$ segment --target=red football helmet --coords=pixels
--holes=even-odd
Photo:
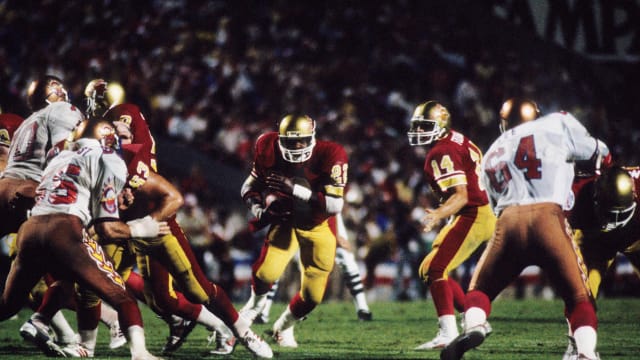
[[[45,75],[37,80],[33,81],[28,88],[27,95],[28,104],[32,111],[37,111],[54,102],[63,101],[68,101],[68,95],[61,79],[52,75]]]

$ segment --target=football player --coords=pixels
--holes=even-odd
[[[551,283],[564,302],[567,316],[577,345],[577,359],[596,359],[597,319],[592,295],[586,282],[586,268],[572,240],[570,227],[563,211],[568,205],[574,173],[574,161],[594,160],[610,154],[605,144],[591,136],[582,124],[573,116],[564,112],[553,113],[539,118],[536,103],[525,99],[509,99],[503,106],[501,112],[502,135],[491,145],[482,164],[482,182],[489,194],[492,206],[498,217],[495,234],[483,252],[471,280],[465,299],[465,331],[441,351],[441,360],[460,359],[465,352],[482,344],[488,334],[487,319],[490,314],[492,301],[529,265],[538,265],[547,275]]]
[[[0,173],[4,170],[9,152],[9,147],[15,131],[24,119],[17,115],[9,113],[2,113],[0,108]],[[0,246],[1,250],[0,257],[0,291],[4,286],[4,282],[10,266],[10,262],[9,251],[13,236],[7,234],[0,237]]]
[[[464,293],[457,281],[449,277],[449,273],[464,262],[483,244],[489,240],[494,230],[496,219],[491,210],[486,192],[479,182],[479,177],[482,152],[472,141],[462,134],[452,129],[450,113],[443,105],[435,101],[427,101],[417,106],[411,119],[408,135],[410,145],[416,146],[433,144],[427,154],[424,164],[424,173],[434,192],[441,197],[441,205],[435,209],[425,209],[427,213],[422,220],[424,233],[440,225],[442,221],[451,218],[439,232],[433,243],[432,248],[422,262],[419,269],[420,275],[428,286],[438,315],[439,330],[435,338],[415,348],[417,350],[441,349],[458,336],[454,303],[461,312]]]
[[[336,237],[329,225],[329,218],[340,213],[344,204],[343,196],[344,188],[347,183],[348,160],[344,147],[334,142],[316,140],[316,122],[307,115],[289,114],[280,119],[277,131],[263,133],[255,142],[253,168],[241,187],[241,196],[255,218],[251,221],[258,226],[269,226],[260,256],[252,266],[251,296],[240,312],[252,322],[262,310],[272,284],[281,276],[293,257],[299,251],[299,263],[301,271],[301,288],[273,325],[273,337],[281,347],[298,347],[294,334],[294,325],[309,314],[323,299],[329,275],[334,265],[336,249]]]
[[[18,227],[26,220],[27,212],[34,203],[35,189],[40,182],[47,154],[53,144],[65,139],[84,117],[81,111],[68,102],[67,93],[61,79],[51,75],[46,75],[32,82],[28,90],[28,102],[33,113],[16,129],[9,150],[8,160],[0,179],[0,216],[3,220],[0,224],[0,236],[17,232]]]
[[[41,176],[42,181],[35,191],[37,198],[29,218],[21,227],[17,235],[17,252],[0,303],[0,319],[3,320],[18,312],[23,305],[30,290],[45,273],[50,272],[58,279],[74,281],[98,294],[114,307],[120,314],[120,322],[126,330],[130,343],[131,356],[134,360],[157,359],[146,350],[142,319],[136,300],[127,293],[123,280],[116,272],[100,246],[88,233],[87,228],[93,223],[96,233],[103,238],[125,240],[131,237],[152,238],[169,233],[167,222],[158,222],[150,218],[138,219],[125,223],[118,220],[119,196],[124,186],[127,172],[125,165],[115,150],[117,142],[113,126],[105,121],[91,121],[84,129],[82,137],[72,144],[71,150],[63,151],[51,160]],[[94,355],[90,352],[83,355],[90,357]]]
[[[93,102],[96,108],[89,107],[89,112],[95,114],[101,106],[108,109],[104,116],[114,124],[124,149],[135,149],[136,156],[126,159],[129,169],[128,186],[133,189],[136,199],[133,205],[122,214],[125,218],[139,214],[149,214],[152,218],[166,219],[171,227],[172,234],[162,237],[158,243],[145,243],[133,239],[138,266],[145,281],[144,294],[146,302],[169,322],[175,321],[179,326],[171,326],[172,333],[163,349],[163,353],[173,352],[179,347],[197,322],[228,336],[224,344],[217,344],[227,352],[234,349],[228,346],[229,342],[234,342],[233,335],[250,351],[258,356],[268,358],[273,356],[270,346],[250,330],[250,324],[240,317],[230,301],[225,291],[219,286],[210,282],[198,264],[188,241],[175,218],[176,211],[183,203],[182,196],[175,187],[157,172],[155,153],[155,143],[144,118],[138,107],[132,104],[108,104],[109,96],[99,96],[109,87],[100,78],[89,83],[85,93],[89,98],[92,94],[97,100]],[[175,279],[184,296],[174,291],[172,283]],[[175,320],[174,313],[180,316]]]
[[[593,175],[582,181],[575,181],[573,190],[576,195],[575,204],[568,217],[570,223],[574,229],[574,239],[578,245],[587,270],[589,288],[595,299],[598,295],[601,283],[619,253],[623,254],[634,268],[636,274],[640,275],[640,216],[637,209],[640,198],[637,193],[640,189],[640,167],[628,167],[612,166],[601,170],[601,175]],[[569,346],[563,359],[568,360],[578,356],[573,333],[569,327]]]

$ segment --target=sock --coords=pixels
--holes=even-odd
[[[465,330],[470,329],[483,324],[487,321],[487,315],[484,310],[478,307],[470,307],[465,312]]]
[[[440,330],[445,336],[453,338],[457,337],[459,333],[457,328],[456,319],[455,315],[443,315],[438,318]]]
[[[262,312],[261,310],[261,315],[266,318],[268,318],[270,313],[270,310],[275,300],[279,286],[279,280],[275,281],[277,282],[274,282],[271,288],[267,294],[267,296]]]
[[[430,286],[430,290],[436,310],[438,316],[449,315],[453,315],[455,312],[453,304],[453,294],[449,285],[448,281],[444,279],[440,279],[433,282]]]
[[[76,334],[66,319],[61,311],[57,311],[54,315],[51,320],[50,325],[56,336],[57,341],[65,344],[74,343],[76,340]]]
[[[94,328],[96,329],[88,330],[80,330],[79,333],[80,337],[80,341],[84,347],[85,346],[92,354],[94,352],[96,345],[98,332],[98,328]]]
[[[103,301],[101,302],[100,313],[100,318],[103,323],[110,327],[117,321],[118,321],[118,313],[113,308]]]
[[[142,327],[138,325],[133,325],[127,328],[127,336],[129,341],[132,358],[138,355],[148,353],[145,342],[145,336],[144,331]]]
[[[589,326],[582,326],[574,330],[573,336],[575,340],[578,353],[587,357],[595,359],[597,356],[595,351],[597,342],[597,335],[596,331],[593,327]]]
[[[354,299],[356,310],[363,310],[370,311],[367,303],[359,268],[355,258],[354,254],[339,246],[336,250],[336,262],[341,268],[346,285]]]
[[[449,277],[447,281],[452,292],[453,300],[453,304],[455,308],[458,312],[464,312],[464,303],[465,295],[463,290],[459,283],[455,280]]]
[[[281,315],[276,321],[273,326],[273,329],[280,331],[286,330],[294,326],[295,324],[300,318],[297,318],[292,312],[290,306],[287,306],[283,313]]]

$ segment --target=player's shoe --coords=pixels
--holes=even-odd
[[[258,357],[263,358],[273,358],[273,352],[270,346],[262,339],[251,330],[249,329],[242,336],[238,338],[238,341],[244,346],[252,353]]]
[[[372,314],[370,310],[363,309],[359,309],[357,312],[357,314],[358,320],[363,321],[371,321],[372,319]]]
[[[66,357],[60,346],[56,344],[49,334],[48,326],[36,320],[29,319],[19,329],[20,334],[25,340],[34,344],[46,355],[50,357]]]
[[[110,338],[109,349],[115,349],[119,348],[123,346],[128,342],[120,326],[118,321],[116,321],[110,325]]]
[[[414,350],[431,350],[442,349],[450,343],[455,339],[457,335],[453,336],[449,336],[441,330],[439,330],[435,338],[414,348]]]
[[[460,360],[464,354],[469,350],[475,348],[483,343],[486,337],[491,333],[486,330],[490,330],[490,326],[488,322],[468,329],[462,334],[458,336],[441,350],[440,357],[441,360]]]
[[[257,296],[252,293],[251,297],[238,313],[242,316],[252,324],[259,314],[261,314],[266,304],[267,300],[267,296]]]
[[[208,342],[207,346],[211,346],[215,347],[210,351],[211,354],[218,355],[228,355],[233,353],[235,346],[237,342],[236,337],[232,335],[230,337],[224,335],[219,331],[214,330],[207,338]]]
[[[134,354],[131,355],[131,360],[163,360],[162,358],[152,355],[152,354],[145,350],[146,351]]]
[[[61,348],[64,353],[65,357],[84,358],[94,358],[94,350],[89,349],[79,342],[74,344],[69,344]]]
[[[197,323],[193,321],[185,319],[180,319],[180,321],[173,323],[169,324],[170,334],[168,338],[167,336],[167,341],[160,352],[164,355],[172,353],[179,349],[186,339],[188,335],[192,332]]]
[[[571,360],[600,360],[599,354],[597,352],[595,358],[591,357],[587,357],[586,355],[582,354],[576,354],[571,356],[566,359]],[[564,357],[563,358],[564,360]]]
[[[288,328],[283,330],[279,329],[274,329],[272,337],[280,347],[297,348],[298,344],[294,336],[294,327],[292,326]]]
[[[257,315],[253,322],[257,324],[267,324],[269,321],[269,314],[265,314],[265,312],[264,311]]]
[[[566,350],[562,358],[562,360],[568,360],[577,359],[578,354],[575,340],[572,336],[568,335],[567,334],[568,341],[568,345]]]

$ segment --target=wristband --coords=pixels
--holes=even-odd
[[[295,197],[306,202],[308,202],[311,197],[313,193],[311,190],[303,186],[296,184],[293,186],[293,190],[292,192]]]

